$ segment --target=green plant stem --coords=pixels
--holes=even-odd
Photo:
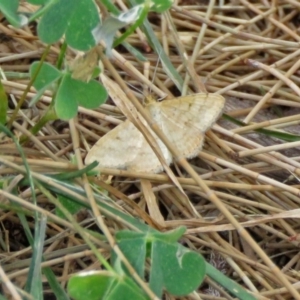
[[[52,101],[49,107],[49,108],[45,114],[39,121],[39,122],[30,129],[30,132],[34,135],[36,135],[47,122],[58,119],[56,114],[52,103],[54,103],[52,99]],[[29,137],[22,135],[20,139],[20,143],[23,143],[27,141]]]
[[[17,114],[24,102],[28,93],[34,82],[42,66],[42,65],[46,58],[50,50],[50,45],[48,45],[45,50],[42,56],[38,67],[35,73],[32,77],[24,92],[19,101],[18,104],[14,110],[14,111],[11,118],[9,120],[7,124],[7,126],[9,129],[16,118]]]
[[[8,102],[7,95],[6,95],[4,87],[1,81],[0,82],[0,123],[5,125],[7,116]]]
[[[113,14],[117,15],[121,12],[120,11],[112,2],[113,1],[107,0],[101,0],[103,1],[98,0],[97,2],[98,2],[105,6],[107,10],[113,13]]]
[[[63,69],[62,68],[63,63],[65,56],[66,51],[68,46],[66,42],[66,40],[62,45],[60,49],[60,51],[56,65],[59,70]]]
[[[113,48],[114,48],[120,44],[129,36],[140,26],[142,25],[148,13],[150,8],[149,5],[149,1],[146,1],[144,5],[144,7],[137,21],[128,29],[127,29],[125,33],[123,34],[118,38],[117,38],[113,44]]]

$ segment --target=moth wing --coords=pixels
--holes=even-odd
[[[162,171],[164,169],[162,165],[157,157],[155,153],[149,145],[145,138],[144,141],[139,152],[139,154],[130,164],[129,169],[133,170],[133,171],[149,173],[158,173]],[[167,164],[170,165],[172,161],[172,156],[170,152],[164,144],[156,135],[151,129],[149,129],[154,137]]]
[[[130,164],[139,154],[140,145],[143,143],[144,138],[138,130],[131,122],[127,120],[113,129],[98,140],[96,144],[91,148],[87,155],[85,159],[85,164],[89,164],[95,161],[99,162],[98,167],[111,168],[123,169],[127,169]]]
[[[89,164],[95,161],[99,162],[98,167],[107,168],[111,168],[131,170],[136,172],[155,173],[159,172],[163,170],[162,166],[156,155],[142,134],[129,120],[119,125],[102,137],[89,151],[85,159],[85,164]],[[170,153],[163,143],[159,140],[157,136],[153,133],[154,136],[162,152],[162,153],[168,164],[172,162],[172,157]]]
[[[181,155],[188,158],[194,157],[201,151],[204,139],[204,134],[213,124],[217,120],[224,108],[225,100],[221,95],[200,93],[197,94],[181,97],[171,100],[166,100],[159,103],[150,103],[147,107],[153,118],[158,124],[164,133],[175,146]]]

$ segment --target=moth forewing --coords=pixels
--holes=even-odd
[[[139,154],[136,148],[140,148],[141,141],[140,133],[131,122],[127,120],[113,129],[97,141],[97,142],[89,151],[85,159],[85,164],[89,164],[95,161],[99,162],[99,167],[113,168],[122,169],[126,169],[128,164],[130,164],[136,157]],[[126,153],[126,159],[124,159],[124,154],[122,153]]]
[[[111,97],[116,104],[122,111],[128,119],[125,123],[118,126],[98,141],[89,152],[85,160],[86,164],[95,160],[99,162],[99,167],[126,169],[135,171],[153,173],[161,172],[163,168],[162,164],[157,157],[158,154],[164,165],[169,166],[173,158],[167,148],[151,129],[145,120],[137,111],[117,84],[102,74],[101,76],[103,84],[107,89]],[[147,140],[157,149],[157,155],[152,149]],[[136,126],[140,127],[137,130]]]

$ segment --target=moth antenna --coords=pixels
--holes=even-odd
[[[144,74],[145,78],[149,80],[150,68],[150,62],[148,61],[144,63]],[[152,87],[151,85],[149,89],[145,83],[144,88],[144,94],[147,95],[146,98],[150,96],[151,96],[152,91]],[[159,54],[154,71],[152,80],[151,82],[153,86],[154,82],[156,74],[158,67],[160,56],[160,54]]]
[[[161,49],[159,53],[158,52],[158,57],[154,71],[152,80],[152,84],[154,84],[155,77],[157,72],[158,66],[160,59],[161,53]],[[152,91],[151,90],[151,86],[150,89],[150,95]]]

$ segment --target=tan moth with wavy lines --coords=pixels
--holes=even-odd
[[[160,102],[149,99],[145,106],[152,118],[158,125],[161,130],[177,149],[181,155],[187,158],[193,158],[201,151],[206,131],[212,126],[222,113],[225,104],[225,100],[221,95],[213,94],[199,93]],[[122,169],[147,173],[158,173],[163,171],[163,167],[156,155],[140,131],[128,120],[117,126],[101,138],[98,141],[90,150],[85,159],[85,164],[89,164],[96,160],[100,163],[97,167]],[[117,84],[106,78],[103,82],[113,100],[117,97],[122,93],[122,97],[127,97]],[[168,149],[152,130],[148,127],[156,141],[168,165],[172,164],[172,155]]]

